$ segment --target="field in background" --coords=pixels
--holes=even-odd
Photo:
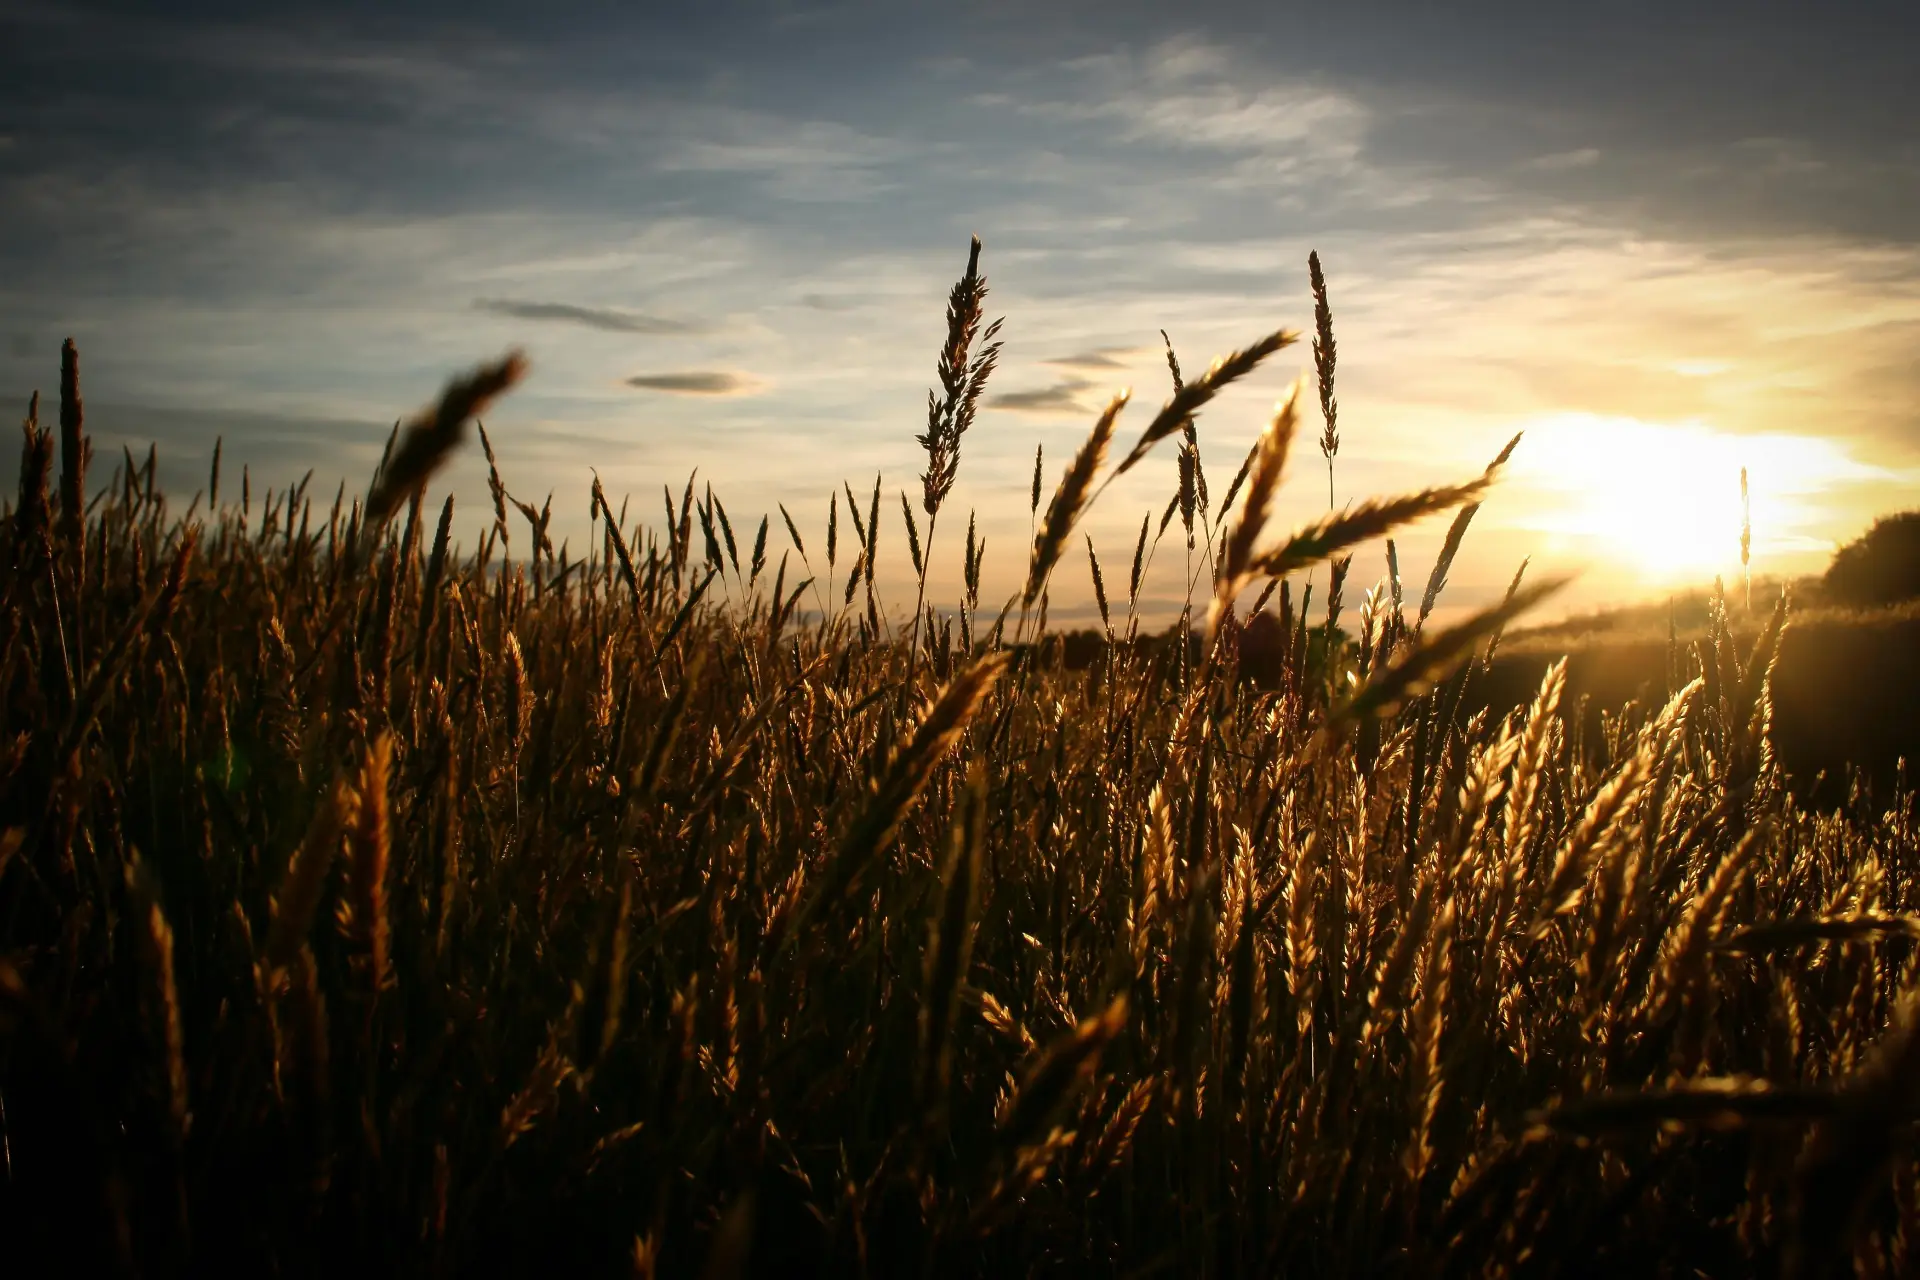
[[[1220,502],[1186,466],[1162,529],[1203,534],[1213,568],[1193,605],[1199,645],[1139,644],[1129,608],[1139,569],[1096,578],[1105,630],[1082,665],[1043,631],[1049,572],[1105,477],[1188,433],[1211,393],[1292,339],[1277,333],[1185,383],[1116,463],[1117,402],[1041,504],[1026,589],[1002,609],[978,599],[976,551],[938,511],[993,350],[972,264],[951,300],[919,517],[864,497],[827,529],[732,524],[716,496],[686,491],[657,527],[626,521],[594,486],[600,544],[585,562],[557,563],[537,511],[495,477],[496,526],[477,549],[450,546],[451,509],[424,500],[431,472],[518,367],[485,366],[398,438],[365,497],[328,505],[297,488],[235,497],[231,469],[182,509],[136,463],[89,490],[76,354],[69,350],[57,427],[28,424],[20,490],[0,529],[0,1081],[4,1247],[25,1270],[707,1274],[1758,1274],[1915,1270],[1916,844],[1910,801],[1816,813],[1795,800],[1772,740],[1799,631],[1783,608],[1737,630],[1715,609],[1696,644],[1661,650],[1660,697],[1580,731],[1567,667],[1536,661],[1518,710],[1475,713],[1477,688],[1520,677],[1499,636],[1542,591],[1518,582],[1506,602],[1447,629],[1426,625],[1446,564],[1422,600],[1303,601],[1279,587],[1420,515],[1471,508],[1495,475],[1344,511],[1282,538],[1263,527],[1307,395],[1278,415]],[[961,554],[970,592],[890,621],[868,571],[879,556]],[[1317,267],[1322,455],[1335,462],[1331,332]],[[1260,680],[1242,677],[1243,623],[1256,596],[1278,611]]]
[[[1825,811],[1848,805],[1869,816],[1905,794],[1902,762],[1920,758],[1920,623],[1920,607],[1911,604],[1866,608],[1835,606],[1824,601],[1817,578],[1792,584],[1791,627],[1783,634],[1771,674],[1768,735],[1790,790],[1801,800]],[[1528,704],[1551,666],[1565,660],[1565,703],[1592,748],[1603,746],[1608,716],[1644,714],[1664,704],[1702,662],[1698,647],[1714,645],[1715,606],[1710,593],[1695,593],[1673,602],[1622,608],[1521,630],[1506,638],[1493,662],[1460,683],[1465,708],[1504,715]],[[1285,629],[1271,612],[1250,621],[1238,654],[1241,675],[1271,689],[1283,680],[1289,652]],[[1751,610],[1738,601],[1727,606],[1727,630],[1736,646],[1751,646],[1765,630],[1778,596],[1778,584],[1757,585]],[[1081,630],[1060,635],[1061,655],[1068,670],[1085,670],[1100,661],[1108,642],[1100,632]],[[1353,636],[1341,629],[1335,643],[1352,657]],[[1325,631],[1315,628],[1313,661],[1320,662]],[[1144,639],[1145,645],[1169,644],[1169,633]]]
[[[1773,669],[1769,736],[1793,791],[1804,800],[1826,808],[1852,803],[1871,811],[1896,799],[1904,787],[1900,762],[1920,759],[1920,651],[1920,608],[1911,603],[1867,608],[1831,602],[1818,578],[1791,583],[1792,618]],[[1614,712],[1634,701],[1644,708],[1664,701],[1680,683],[1684,652],[1711,638],[1713,601],[1705,592],[1675,602],[1621,610],[1520,632],[1505,645],[1476,704],[1506,710],[1525,702],[1552,661],[1567,658],[1569,691],[1588,702],[1590,731],[1597,730],[1602,710]],[[1750,609],[1736,594],[1727,606],[1732,634],[1743,644],[1762,632],[1782,584],[1756,584]]]

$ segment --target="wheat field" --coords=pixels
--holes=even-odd
[[[1199,465],[1195,422],[1215,393],[1297,339],[1275,332],[1182,382],[1140,430],[1117,399],[1050,489],[1037,458],[1026,581],[1006,603],[982,599],[979,543],[944,506],[997,351],[977,248],[950,298],[917,503],[844,491],[822,525],[771,512],[754,529],[692,483],[643,520],[591,483],[597,546],[572,560],[493,469],[494,528],[471,550],[451,545],[453,502],[430,497],[433,472],[525,369],[518,356],[476,369],[397,435],[364,497],[253,489],[219,468],[183,509],[132,454],[98,485],[70,343],[54,423],[26,422],[19,489],[0,524],[0,1138],[0,1243],[24,1274],[1255,1275],[1913,1275],[1920,1265],[1913,1121],[1920,1083],[1913,814],[1904,797],[1876,817],[1805,811],[1789,796],[1768,739],[1769,676],[1789,607],[1738,643],[1720,603],[1704,640],[1674,648],[1665,703],[1608,714],[1600,742],[1573,730],[1559,666],[1512,716],[1464,713],[1506,624],[1553,589],[1518,577],[1504,602],[1442,629],[1431,616],[1475,506],[1501,471],[1349,507],[1291,533],[1267,525],[1304,427],[1332,475],[1339,449],[1331,314],[1316,258],[1314,364],[1217,501]],[[1104,484],[1163,446],[1181,451],[1181,487],[1126,567],[1092,562],[1104,638],[1090,667],[1070,670],[1044,620],[1055,568]],[[1455,525],[1417,606],[1399,588],[1343,600],[1352,549],[1447,510]],[[1134,606],[1150,545],[1199,536],[1207,563],[1175,640],[1145,636]],[[1255,613],[1280,640],[1275,680],[1243,678],[1240,644]],[[920,600],[890,614],[872,572],[883,556],[916,569]],[[964,554],[964,599],[926,599],[927,563]]]

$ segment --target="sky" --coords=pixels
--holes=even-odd
[[[1248,3],[724,4],[269,3],[65,4],[0,0],[0,395],[55,392],[61,339],[76,338],[103,477],[121,447],[158,442],[163,478],[185,503],[221,436],[227,466],[279,488],[314,470],[314,490],[363,489],[389,429],[462,369],[521,345],[533,373],[487,420],[510,491],[537,504],[553,492],[555,537],[587,543],[592,474],[649,522],[695,466],[743,527],[787,505],[818,558],[830,493],[884,486],[881,585],[892,602],[912,591],[896,490],[918,493],[919,448],[949,290],[976,234],[1005,345],[933,550],[930,598],[957,598],[964,513],[973,508],[988,541],[985,596],[1011,591],[1024,573],[1035,446],[1050,486],[1114,390],[1135,391],[1118,433],[1124,448],[1170,391],[1161,329],[1189,371],[1280,326],[1312,329],[1307,252],[1324,261],[1339,351],[1335,504],[1475,475],[1515,432],[1527,433],[1454,566],[1446,603],[1461,610],[1499,595],[1518,566],[1579,572],[1557,610],[1645,598],[1739,573],[1740,468],[1750,473],[1754,574],[1808,574],[1879,514],[1915,505],[1920,453],[1920,9],[1911,4],[1619,3],[1610,6]],[[1198,421],[1202,456],[1216,497],[1311,353],[1302,341],[1209,407]],[[1161,511],[1176,481],[1175,451],[1167,445],[1102,496],[1086,523],[1110,580],[1123,579],[1143,513]],[[1268,537],[1327,511],[1318,407],[1308,414]],[[457,534],[469,547],[491,518],[477,447],[435,482],[458,495]],[[1184,596],[1188,553],[1173,530],[1156,554],[1141,607],[1163,622]],[[1084,548],[1057,571],[1053,617],[1084,622],[1091,608]],[[1445,520],[1400,538],[1401,571],[1418,594]],[[1385,572],[1377,547],[1355,561],[1353,597]]]

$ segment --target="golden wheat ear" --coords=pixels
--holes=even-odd
[[[1814,1277],[1835,1274],[1836,1263],[1845,1258],[1871,1200],[1906,1147],[1905,1139],[1920,1093],[1920,990],[1911,988],[1900,997],[1890,1027],[1861,1069],[1839,1087],[1833,1115],[1802,1158],[1794,1191],[1785,1274],[1790,1277]]]
[[[797,938],[803,926],[818,912],[847,895],[878,856],[885,851],[932,776],[936,766],[958,740],[1012,658],[1005,651],[986,654],[944,688],[906,746],[894,756],[880,776],[858,816],[824,868],[809,898],[784,926],[785,935]],[[780,939],[769,934],[769,952]]]
[[[1630,1129],[1649,1129],[1689,1123],[1713,1127],[1731,1127],[1755,1122],[1817,1120],[1834,1114],[1837,1102],[1830,1090],[1807,1087],[1777,1086],[1765,1080],[1735,1076],[1700,1078],[1667,1088],[1602,1093],[1544,1109],[1529,1116],[1533,1130],[1595,1137]]]
[[[1423,594],[1415,630],[1423,629],[1437,602],[1467,530],[1479,508],[1477,499],[1462,507],[1457,513],[1445,537]],[[1516,433],[1486,469],[1485,478],[1490,480],[1500,474],[1525,433]]]
[[[1245,502],[1238,521],[1227,539],[1225,576],[1230,580],[1239,580],[1251,567],[1255,544],[1267,518],[1271,502],[1284,476],[1287,459],[1299,419],[1298,407],[1304,381],[1303,377],[1295,381],[1256,444],[1242,473],[1248,477]],[[1238,478],[1230,488],[1227,504],[1231,503],[1241,483]]]
[[[1001,1142],[1008,1151],[1016,1150],[1042,1135],[1046,1120],[1077,1090],[1096,1066],[1103,1051],[1127,1024],[1128,1002],[1125,994],[1115,998],[1101,1014],[1085,1020],[1051,1044],[1028,1071],[1020,1087],[1008,1103],[999,1127]]]
[[[1269,356],[1298,340],[1297,332],[1283,329],[1269,334],[1247,347],[1216,360],[1203,376],[1181,386],[1166,403],[1116,469],[1116,475],[1125,473],[1146,456],[1157,443],[1180,429],[1196,411],[1210,401],[1226,386],[1251,373]]]
[[[938,913],[929,939],[921,1022],[921,1089],[925,1107],[930,1118],[944,1110],[950,1071],[950,1038],[959,995],[967,977],[977,919],[980,875],[987,820],[988,781],[983,766],[977,762],[970,772],[965,796],[951,832]]]
[[[1286,399],[1277,406],[1271,421],[1255,443],[1241,474],[1247,478],[1246,500],[1238,520],[1227,537],[1215,595],[1208,617],[1209,636],[1241,590],[1251,579],[1255,544],[1265,524],[1273,497],[1284,475],[1287,458],[1298,421],[1298,405],[1304,378],[1295,381]],[[1237,476],[1226,499],[1229,507],[1242,482]]]
[[[274,914],[264,954],[270,968],[289,969],[305,945],[323,891],[326,874],[340,846],[343,832],[356,815],[357,795],[344,775],[338,775],[316,809],[301,842],[290,861],[274,903]]]
[[[367,953],[370,989],[377,994],[389,984],[391,939],[388,905],[388,876],[391,859],[389,796],[394,740],[391,732],[383,732],[375,739],[362,766],[356,790],[355,818],[347,827],[347,842],[351,855],[351,884],[358,936]],[[509,633],[509,654],[517,653]]]
[[[1034,545],[1028,577],[1022,595],[1022,606],[1030,606],[1037,599],[1073,528],[1088,504],[1094,479],[1105,457],[1119,414],[1128,402],[1130,393],[1123,391],[1116,395],[1098,419],[1089,437],[1062,476]]]
[[[1493,478],[1484,475],[1464,484],[1434,487],[1396,498],[1368,500],[1341,514],[1326,517],[1297,531],[1281,546],[1254,559],[1249,572],[1268,577],[1283,577],[1329,558],[1349,548],[1370,541],[1411,522],[1482,497]]]
[[[1427,691],[1463,660],[1478,642],[1566,585],[1567,578],[1557,578],[1531,586],[1436,636],[1423,640],[1376,674],[1334,713],[1330,725],[1375,716],[1392,714],[1407,700]]]

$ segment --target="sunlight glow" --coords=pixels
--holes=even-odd
[[[1778,569],[1777,558],[1829,551],[1832,543],[1812,535],[1824,517],[1817,496],[1836,485],[1872,478],[1877,470],[1854,461],[1832,441],[1808,436],[1731,434],[1694,422],[1667,424],[1589,415],[1557,415],[1530,425],[1513,464],[1513,478],[1540,506],[1521,521],[1527,527],[1549,535],[1561,551],[1613,561],[1638,571],[1648,582],[1698,581],[1711,574],[1739,572],[1742,517],[1739,472],[1749,469],[1754,573]]]

